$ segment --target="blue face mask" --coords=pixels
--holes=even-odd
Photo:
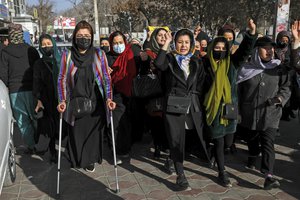
[[[121,54],[125,49],[125,44],[115,44],[117,45],[113,45],[113,48],[114,52],[119,53],[117,54]]]

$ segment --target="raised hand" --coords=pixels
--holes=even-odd
[[[256,25],[253,20],[254,19],[249,19],[248,22],[248,27],[250,30],[250,34],[253,35],[256,33]]]
[[[297,20],[292,24],[292,28],[291,29],[293,37],[295,41],[299,41],[300,39],[300,20],[297,21]]]

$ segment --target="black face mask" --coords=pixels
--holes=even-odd
[[[233,46],[234,42],[233,40],[229,41],[228,42],[229,48],[231,48]]]
[[[78,48],[82,50],[86,50],[90,47],[91,43],[91,39],[87,38],[76,38],[76,43]]]
[[[200,53],[200,51],[199,50],[195,50],[194,55],[198,57],[199,57]]]
[[[205,52],[207,52],[207,47],[202,47],[202,51]]]
[[[109,46],[102,46],[101,48],[105,53],[109,52],[110,49]]]
[[[220,60],[224,59],[226,55],[226,51],[217,51],[213,50],[213,58],[216,60]]]
[[[288,44],[284,42],[281,42],[277,45],[281,48],[284,48],[288,46]]]
[[[44,47],[42,48],[45,54],[45,55],[49,57],[49,56],[53,55],[54,50],[53,47]]]

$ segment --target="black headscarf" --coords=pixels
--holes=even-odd
[[[94,81],[93,65],[94,59],[95,49],[93,46],[93,34],[94,34],[91,26],[85,21],[82,21],[77,24],[73,33],[71,52],[71,58],[74,63],[74,65],[78,68],[76,73],[75,76],[75,88],[73,94],[74,97],[79,96],[91,97],[95,79]],[[91,43],[89,47],[84,54],[80,53],[76,43],[76,34],[79,30],[84,28],[82,27],[83,25],[86,30],[86,26],[90,26],[91,33]]]

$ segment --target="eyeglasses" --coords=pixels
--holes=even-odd
[[[80,35],[76,35],[76,38],[86,38],[91,39],[91,35],[84,35],[78,34]]]

